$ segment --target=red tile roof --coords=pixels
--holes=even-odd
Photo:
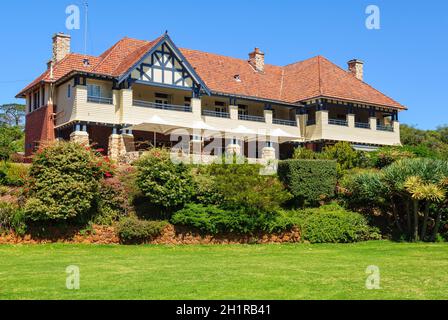
[[[324,97],[385,106],[401,109],[406,109],[402,105],[365,83],[323,57],[319,56],[282,67],[266,64],[263,73],[258,72],[245,60],[189,49],[179,49],[211,91],[219,93],[294,103],[314,98]],[[74,71],[87,72],[105,76],[118,77],[124,74],[163,38],[163,36],[149,42],[125,37],[98,57],[88,56],[77,54],[70,54],[54,66],[53,79],[50,79],[50,71],[46,71],[18,94],[20,96],[40,82],[54,82]],[[83,60],[89,58],[89,66],[84,65]],[[235,75],[239,75],[240,81],[235,80]]]

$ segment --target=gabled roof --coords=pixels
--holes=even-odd
[[[321,97],[340,99],[361,103],[378,105],[402,109],[407,109],[397,102],[321,56],[316,57],[282,67],[266,64],[263,72],[258,72],[245,60],[189,49],[180,49],[181,53],[204,83],[212,92],[216,93],[279,101],[287,103],[296,103],[310,99]],[[103,76],[113,77],[118,79],[123,76],[167,35],[164,35],[152,41],[144,41],[125,37],[118,42],[98,57],[88,56],[73,53],[68,55],[54,66],[53,75],[51,80],[49,70],[46,71],[18,94],[19,98],[27,91],[41,82],[55,82],[72,72],[86,72]],[[86,57],[91,65],[86,66],[83,62]],[[241,81],[234,80],[237,74]]]

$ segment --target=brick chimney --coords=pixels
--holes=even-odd
[[[351,59],[353,60],[348,61],[348,71],[357,78],[362,81],[363,81],[363,68],[364,62],[360,60],[356,59]]]
[[[53,64],[54,64],[62,60],[66,55],[70,53],[71,37],[72,36],[62,33],[58,33],[53,36],[53,53],[52,60]]]
[[[259,48],[255,48],[254,51],[249,54],[249,63],[253,66],[256,71],[260,72],[264,72],[264,64],[265,66],[264,59],[264,53],[260,51],[260,49]]]

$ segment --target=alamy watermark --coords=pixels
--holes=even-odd
[[[65,25],[68,30],[79,30],[80,28],[80,8],[76,5],[69,5],[68,7],[67,5],[65,12],[67,15],[66,22],[65,20]]]
[[[80,271],[79,267],[74,265],[71,265],[67,267],[65,271],[67,275],[66,278],[66,288],[69,290],[79,290],[80,288]]]
[[[366,7],[365,12],[368,15],[365,21],[365,25],[368,30],[377,30],[381,29],[380,10],[380,8],[376,5],[370,5]]]
[[[366,279],[365,284],[366,289],[370,290],[381,289],[380,284],[380,271],[379,267],[374,265],[371,265],[366,268],[365,273],[368,275]]]

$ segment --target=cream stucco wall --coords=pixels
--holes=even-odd
[[[110,83],[98,81],[93,82],[103,86],[105,91],[110,90],[110,95],[113,99],[113,104],[100,104],[87,101],[87,87],[80,85],[73,87],[71,98],[66,97],[66,83],[59,87],[56,92],[56,101],[60,114],[57,118],[57,126],[72,121],[82,121],[137,126],[149,121],[152,116],[157,115],[171,125],[186,128],[190,127],[194,122],[200,120],[220,131],[228,131],[239,126],[243,126],[258,133],[278,128],[293,136],[301,137],[303,141],[336,140],[379,145],[400,145],[399,122],[393,122],[394,132],[376,130],[376,118],[370,118],[372,129],[354,128],[355,116],[348,115],[349,126],[328,125],[328,111],[320,111],[315,113],[316,125],[306,126],[306,115],[296,116],[293,110],[284,107],[274,106],[276,119],[297,119],[297,126],[292,126],[272,124],[272,118],[271,111],[264,111],[264,104],[251,102],[243,103],[249,106],[249,115],[265,116],[265,122],[238,120],[236,106],[228,106],[228,99],[217,97],[203,96],[200,102],[193,99],[191,101],[193,112],[187,112],[157,109],[148,107],[134,106],[133,100],[154,101],[156,92],[170,95],[170,104],[183,106],[187,97],[191,98],[191,92],[164,88],[154,88],[141,85],[134,85],[132,89],[113,90]],[[231,119],[208,116],[202,116],[201,110],[214,110],[215,101],[221,101],[225,103],[227,112],[231,113]]]

